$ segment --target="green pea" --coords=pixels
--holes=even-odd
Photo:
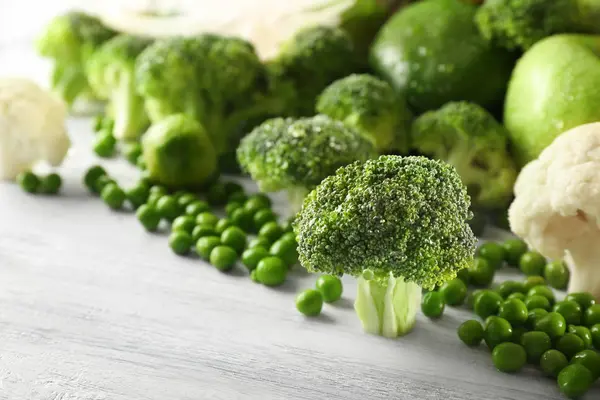
[[[524,301],[524,302],[528,309],[541,309],[548,310],[548,312],[551,308],[551,305],[549,300],[545,297],[540,295],[535,295],[533,296],[527,296]]]
[[[244,204],[244,208],[248,211],[254,215],[254,214],[263,209],[268,209],[270,206],[269,201],[265,201],[266,198],[263,196],[257,196],[253,195],[248,198]]]
[[[177,198],[178,206],[179,204],[180,209],[185,210],[186,210],[189,205],[197,201],[199,201],[198,200],[197,196],[191,193],[185,193],[183,194]],[[187,210],[186,213],[187,215]]]
[[[221,271],[227,271],[231,270],[234,266],[238,258],[237,252],[232,248],[228,246],[223,245],[219,245],[214,247],[210,253],[209,259],[211,264]]]
[[[149,195],[149,188],[144,184],[136,184],[136,185],[127,190],[126,193],[127,200],[131,203],[134,208],[136,209],[143,205],[147,202]]]
[[[256,212],[253,216],[253,222],[254,228],[257,232],[268,222],[276,221],[276,216],[274,212],[270,209],[264,208],[266,209],[261,209]]]
[[[150,204],[156,206],[158,202],[163,196],[167,195],[166,189],[160,186],[154,185],[156,186],[151,186],[149,190],[149,195],[147,200],[147,204]]]
[[[473,347],[478,346],[484,338],[484,329],[480,322],[473,320],[468,320],[461,324],[458,329],[458,335],[461,341],[468,346]]]
[[[342,295],[343,291],[343,285],[341,280],[339,277],[331,275],[321,275],[316,282],[316,289],[321,292],[323,299],[326,303],[332,303],[340,299]]]
[[[283,234],[278,240],[292,242],[297,244],[295,232],[287,232]]]
[[[502,303],[499,310],[499,316],[505,319],[510,322],[513,326],[525,324],[528,318],[528,310],[524,302],[520,300],[516,299],[507,300]]]
[[[224,205],[227,201],[228,195],[226,186],[220,182],[216,182],[208,188],[206,196],[208,203],[214,206],[219,206]]]
[[[535,329],[535,325],[539,319],[540,319],[545,316],[549,313],[547,310],[539,308],[535,308],[528,311],[528,319],[526,323],[526,327],[531,330]]]
[[[164,195],[158,199],[156,203],[156,207],[162,218],[166,219],[168,221],[172,221],[180,215],[181,215],[181,211],[178,204],[176,199],[170,195]]]
[[[203,212],[199,214],[198,214],[196,218],[196,223],[200,225],[201,224],[209,225],[214,227],[219,220],[219,218],[214,214],[210,212]]]
[[[36,193],[40,188],[41,183],[39,177],[30,171],[22,172],[16,177],[16,181],[23,191],[30,193]]]
[[[575,354],[571,360],[571,364],[580,364],[587,368],[593,375],[596,380],[600,375],[600,354],[593,350],[584,350],[576,354]]]
[[[592,372],[582,365],[580,364],[572,364],[565,367],[558,375],[558,385],[561,392],[566,396],[572,399],[579,398],[585,394],[590,389],[594,382],[594,378]]]
[[[525,302],[526,296],[525,294],[517,292],[513,293],[511,293],[507,298],[507,300],[517,299],[522,301]]]
[[[233,222],[228,218],[225,218],[221,219],[216,223],[215,228],[216,233],[221,234],[228,228],[234,226]]]
[[[228,181],[223,184],[224,186],[225,192],[227,196],[231,196],[231,195],[239,192],[244,193],[244,189],[242,185],[236,182],[232,181]]]
[[[323,305],[323,299],[321,294],[318,290],[308,289],[298,294],[295,300],[296,307],[298,311],[306,316],[312,317],[320,315]]]
[[[568,365],[568,361],[565,355],[559,351],[554,349],[552,349],[545,352],[540,359],[540,367],[544,374],[549,377],[557,378],[560,372]]]
[[[181,215],[174,220],[172,224],[172,231],[182,231],[190,235],[191,235],[196,225],[195,219],[191,216],[187,215]]]
[[[257,246],[246,250],[243,252],[241,260],[244,265],[249,271],[253,271],[257,266],[260,261],[265,258],[269,257],[269,251],[263,247]]]
[[[269,241],[264,238],[257,237],[250,240],[248,244],[247,248],[261,247],[266,248],[270,248],[271,244]]]
[[[521,344],[521,340],[523,335],[529,331],[526,327],[522,326],[517,326],[513,327],[513,334],[511,340],[511,342],[518,344]]]
[[[250,272],[250,276],[251,280],[255,283],[260,283],[257,276],[256,269],[255,269]]]
[[[591,306],[585,311],[584,322],[585,320],[585,326],[590,327],[594,326],[592,325],[600,324],[600,304],[595,304]]]
[[[485,287],[489,286],[492,282],[494,277],[495,271],[494,267],[490,265],[488,261],[482,258],[475,258],[473,262],[469,268],[469,278],[471,283],[477,286],[481,286]]]
[[[593,344],[593,341],[591,332],[588,328],[584,326],[580,326],[570,325],[568,328],[568,332],[571,333],[575,334],[580,337],[583,341],[585,345],[586,348],[591,348]]]
[[[474,306],[474,311],[476,315],[483,319],[487,318],[489,316],[497,314],[503,301],[502,297],[496,292],[490,290],[486,290],[479,293],[475,299]]]
[[[564,262],[560,261],[554,261],[547,264],[544,269],[544,276],[549,285],[554,288],[561,290],[566,289],[569,281],[570,274],[568,269]]]
[[[238,201],[234,202],[230,202],[226,204],[225,208],[225,212],[227,216],[231,217],[236,210],[242,208],[243,206],[244,205],[240,202],[236,202]]]
[[[520,371],[526,363],[526,358],[527,356],[525,350],[521,345],[509,342],[502,343],[493,348],[492,357],[494,365],[499,371],[507,373],[514,373]]]
[[[510,265],[515,267],[519,265],[520,257],[528,251],[528,247],[526,243],[519,239],[510,239],[505,241],[502,245],[504,249],[505,261]]]
[[[234,202],[244,204],[247,199],[247,198],[246,194],[242,191],[238,191],[228,195],[227,200],[228,203],[232,203]]]
[[[525,289],[525,293],[526,293],[532,288],[536,286],[542,285],[546,285],[546,283],[545,279],[541,276],[528,276],[524,282]]]
[[[546,260],[543,255],[538,252],[534,251],[529,251],[521,256],[519,263],[520,270],[527,276],[541,276],[544,272],[544,268],[546,264]]]
[[[581,325],[583,313],[581,307],[577,302],[565,300],[555,304],[552,310],[562,315],[565,319],[568,325]]]
[[[94,116],[92,120],[92,128],[94,132],[99,132],[102,128],[103,121],[104,117],[102,114],[98,114]]]
[[[117,182],[115,180],[110,177],[106,175],[107,176],[101,176],[96,182],[94,190],[96,194],[97,193],[101,194],[102,190],[108,185],[111,184],[115,184],[116,186]]]
[[[198,241],[200,238],[210,236],[220,236],[216,231],[214,227],[208,224],[201,224],[195,226],[192,231],[192,237],[194,241]]]
[[[584,350],[585,350],[585,344],[582,339],[578,336],[572,333],[567,333],[558,339],[556,343],[556,349],[560,351],[569,359],[573,357],[576,354]]]
[[[594,296],[587,292],[576,292],[572,293],[568,293],[564,300],[570,300],[575,301],[581,306],[583,311],[587,310],[590,307],[596,303]]]
[[[143,204],[138,208],[136,212],[136,216],[146,231],[153,232],[157,230],[159,224],[161,219],[160,215],[154,206]]]
[[[452,306],[458,306],[463,304],[467,295],[467,285],[461,280],[457,278],[446,282],[440,287],[439,291],[442,295],[446,304]]]
[[[253,202],[255,202],[262,205],[263,206],[258,208],[271,208],[272,206],[272,201],[270,197],[267,194],[263,193],[257,193],[252,195],[247,199],[253,199]]]
[[[489,263],[492,268],[497,269],[501,268],[504,262],[505,257],[505,253],[504,248],[500,244],[493,242],[487,242],[478,247],[477,256],[484,259]]]
[[[545,297],[549,300],[550,304],[553,304],[555,300],[555,296],[554,293],[550,287],[543,285],[539,285],[532,288],[527,292],[527,296],[529,297],[537,295],[540,295]]]
[[[550,337],[544,332],[534,331],[523,333],[521,340],[521,344],[525,350],[527,355],[527,361],[532,364],[539,364],[541,358],[543,354],[552,348],[552,341]]]
[[[193,241],[191,236],[187,233],[183,231],[173,231],[169,236],[169,245],[173,252],[178,255],[184,255],[188,253],[193,245]]]
[[[123,153],[125,157],[128,162],[134,165],[137,165],[138,158],[142,155],[142,147],[139,143],[135,142],[137,143],[131,143],[125,146],[124,145]]]
[[[457,273],[457,279],[463,280],[462,281],[466,284],[464,285],[469,285],[470,283],[470,279],[469,270],[466,268],[462,268],[464,269],[460,269]]]
[[[258,264],[256,269],[257,271],[257,277],[260,282],[268,286],[277,286],[283,284],[287,276],[288,267],[282,259],[274,256],[270,256],[262,259]]]
[[[498,293],[505,299],[509,296],[514,293],[519,293],[526,294],[524,282],[512,281],[505,281],[500,284],[497,289]]]
[[[422,299],[421,306],[422,313],[426,316],[432,319],[440,318],[443,314],[445,308],[445,304],[443,299],[443,295],[437,291],[432,291],[425,294]]]
[[[112,157],[114,155],[116,148],[116,139],[111,133],[101,132],[95,138],[93,144],[93,150],[99,157],[106,158]]]
[[[62,185],[62,179],[57,173],[52,173],[40,179],[39,193],[40,192],[44,194],[53,195],[58,194]]]
[[[486,290],[480,289],[476,289],[467,294],[467,296],[465,300],[465,304],[469,310],[474,310],[474,305],[475,301],[479,294],[480,294]]]
[[[197,217],[200,213],[206,212],[210,210],[210,207],[207,202],[200,200],[196,200],[188,204],[185,208],[185,213],[193,217]]]
[[[593,344],[596,349],[600,350],[600,324],[596,324],[590,327],[590,331],[592,338],[592,340]]]
[[[298,262],[298,258],[297,245],[296,241],[284,240],[281,239],[274,242],[270,247],[270,253],[275,256],[277,256],[284,260],[286,264],[290,267],[294,265]]]
[[[547,333],[553,340],[563,336],[566,331],[566,322],[563,316],[555,312],[551,312],[536,321],[535,328],[536,331],[541,331]]]
[[[232,223],[240,228],[246,232],[252,231],[253,225],[253,215],[246,210],[242,206],[231,213],[230,218]]]
[[[513,334],[513,329],[510,323],[506,319],[499,317],[494,316],[490,316],[485,326],[484,331],[484,339],[487,346],[491,349],[502,343],[511,341]]]
[[[106,204],[113,210],[117,210],[122,208],[126,199],[126,193],[116,184],[112,183],[107,185],[103,188],[101,193],[101,197]]]
[[[94,165],[88,169],[84,175],[83,180],[84,185],[92,192],[96,193],[95,188],[97,180],[102,176],[108,175],[106,171],[103,167],[98,165]]]
[[[211,253],[213,249],[221,244],[220,238],[216,236],[206,236],[199,238],[196,242],[195,248],[197,253],[199,257],[205,260],[209,260]]]
[[[225,245],[229,246],[235,250],[239,255],[243,252],[247,244],[247,240],[246,233],[238,227],[232,226],[223,231],[221,235],[221,242]]]
[[[259,237],[263,237],[272,242],[274,242],[281,237],[284,233],[280,225],[276,222],[272,221],[267,223],[263,225],[258,234]]]

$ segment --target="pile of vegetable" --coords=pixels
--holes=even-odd
[[[56,172],[41,177],[30,171],[39,160],[58,167],[70,145],[64,129],[66,110],[82,98],[103,101],[105,111],[94,120],[94,152],[102,159],[120,154],[142,171],[138,184],[124,189],[99,165],[91,167],[84,176],[84,185],[114,210],[133,210],[147,232],[169,231],[169,248],[179,256],[195,255],[226,273],[241,261],[253,281],[269,286],[283,285],[296,264],[321,275],[313,288],[300,293],[295,302],[300,313],[313,317],[320,314],[324,303],[336,302],[342,295],[341,275],[353,276],[357,282],[356,313],[366,332],[392,338],[412,331],[418,311],[431,318],[440,318],[446,306],[468,305],[484,322],[469,320],[459,327],[458,337],[472,348],[484,340],[492,353],[493,364],[502,372],[518,372],[528,362],[558,380],[559,389],[569,398],[579,398],[600,376],[600,274],[600,205],[597,167],[600,157],[600,3],[587,0],[419,0],[400,2],[351,1],[338,17],[304,25],[267,56],[248,38],[207,31],[189,35],[150,37],[139,33],[118,32],[95,17],[73,11],[52,21],[38,41],[39,53],[53,60],[52,89],[64,102],[27,81],[0,80],[0,104],[9,104],[0,119],[5,145],[0,152],[2,177],[16,180],[28,193],[57,194],[62,182]],[[475,246],[488,221],[512,230],[520,239]],[[274,213],[267,193],[286,191],[292,219],[284,221]],[[528,278],[491,287],[496,271],[505,265],[517,266]],[[248,174],[262,193],[249,194],[227,174]],[[22,105],[44,118],[41,124],[25,116]],[[564,301],[557,301],[553,289],[569,291]]]

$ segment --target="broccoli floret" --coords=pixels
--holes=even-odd
[[[108,101],[107,115],[114,120],[113,134],[116,138],[124,140],[136,140],[147,127],[149,122],[145,112],[142,98],[136,93],[135,84],[135,64],[137,56],[151,43],[151,39],[125,34],[121,34],[104,43],[91,57],[87,65],[87,72],[90,85],[97,94]]]
[[[407,153],[409,149],[409,138],[412,115],[404,99],[398,95],[388,83],[374,76],[367,74],[353,74],[334,82],[325,89],[319,97],[316,106],[316,111],[341,121],[353,127],[374,142],[376,148],[380,153],[393,152]]]
[[[187,188],[191,189],[204,188],[218,177],[217,156],[211,141],[203,126],[191,117],[184,114],[176,114],[167,117],[151,126],[142,138],[143,157],[150,180],[157,183],[173,189]]]
[[[301,30],[294,36],[282,45],[280,52],[276,58],[269,63],[269,67],[279,80],[290,82],[296,90],[296,99],[288,106],[287,115],[298,116],[308,116],[313,115],[317,96],[331,83],[354,72],[359,68],[353,44],[349,35],[339,27],[313,26]]]
[[[340,167],[358,160],[364,161],[376,155],[372,142],[366,139],[357,131],[324,115],[296,119],[290,118],[274,118],[263,123],[242,139],[237,151],[238,162],[244,171],[248,172],[263,192],[287,191],[292,212],[298,211],[306,194],[322,181],[326,177],[332,174]]]
[[[421,154],[445,161],[455,167],[463,182],[467,187],[475,207],[486,209],[498,209],[508,205],[517,174],[516,167],[508,151],[508,132],[495,118],[479,105],[468,102],[451,102],[437,110],[427,112],[418,117],[413,123],[411,137],[414,148]]]
[[[337,275],[347,274],[358,278],[357,297],[355,301],[355,310],[366,332],[395,338],[407,333],[413,328],[423,289],[430,289],[455,277],[458,271],[468,266],[474,255],[476,240],[467,222],[472,216],[469,197],[455,169],[444,162],[419,156],[403,156],[385,155],[373,160],[353,163],[338,170],[336,174],[325,179],[306,197],[303,206],[294,223],[294,231],[297,236],[300,263],[309,271]]]
[[[548,36],[559,33],[595,33],[600,32],[600,2],[587,0],[486,0],[476,13],[476,22],[482,35],[492,43],[511,50],[519,49],[526,50],[538,41]]]
[[[288,87],[275,82],[269,74],[265,65],[260,61],[251,44],[242,39],[211,34],[206,34],[194,37],[174,37],[157,40],[140,54],[136,63],[136,81],[138,93],[143,97],[146,110],[151,121],[155,122],[175,113],[184,113],[199,121],[206,129],[220,155],[235,150],[239,141],[239,131],[246,121],[254,120],[263,116],[280,114],[284,110],[286,102],[283,98]]]
[[[88,59],[103,43],[115,36],[117,32],[106,26],[96,17],[77,11],[72,11],[54,18],[47,26],[37,41],[38,52],[44,57],[50,58],[54,62],[51,80],[51,85],[55,92],[61,96],[68,105],[73,105],[77,98],[96,98],[89,86],[85,71],[85,67]]]

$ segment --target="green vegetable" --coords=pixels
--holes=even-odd
[[[106,158],[112,157],[115,153],[116,149],[116,139],[111,132],[101,132],[94,138],[93,145],[93,150],[99,157]]]
[[[527,296],[530,297],[538,295],[541,296],[546,297],[551,304],[553,304],[555,300],[555,296],[553,291],[552,290],[552,289],[547,286],[543,285],[539,285],[532,288],[527,292]]]
[[[260,228],[258,235],[259,237],[263,237],[269,241],[274,243],[278,239],[283,235],[283,230],[277,222],[273,221],[267,223]]]
[[[468,320],[461,324],[458,329],[458,335],[460,339],[464,343],[468,346],[474,347],[479,345],[483,339],[484,335],[484,329],[481,324],[481,323],[475,320]]]
[[[153,205],[143,204],[138,208],[136,212],[136,216],[140,222],[147,231],[152,232],[156,231],[160,222],[161,218],[159,213]]]
[[[596,349],[600,350],[600,324],[596,324],[592,326],[591,325],[590,330],[592,337],[593,344]]]
[[[550,310],[552,306],[550,302],[546,297],[539,295],[534,295],[532,296],[527,296],[524,301],[524,302],[528,309],[542,309],[547,311],[551,311]]]
[[[88,169],[84,175],[83,182],[86,187],[92,192],[95,192],[96,183],[100,177],[108,175],[106,171],[103,167],[98,165],[94,165]]]
[[[44,194],[53,195],[58,194],[62,185],[62,179],[59,174],[54,173],[50,173],[40,179],[39,188],[39,192]]]
[[[581,324],[582,320],[583,313],[581,307],[577,302],[573,301],[562,301],[556,303],[553,307],[552,311],[560,314],[564,317],[567,324],[572,325],[577,325]]]
[[[502,298],[497,292],[489,290],[484,290],[475,298],[474,305],[474,311],[476,315],[483,319],[487,318],[488,316],[495,315],[499,312],[500,307],[503,302]]]
[[[269,256],[260,260],[256,268],[256,272],[258,281],[267,286],[278,286],[284,283],[288,272],[288,268],[284,261],[281,258],[273,256]]]
[[[592,372],[580,364],[572,364],[566,367],[558,374],[558,385],[561,392],[566,396],[572,399],[580,398],[582,396],[590,389],[594,382],[594,378]]]
[[[526,323],[527,327],[532,330],[535,329],[535,326],[538,320],[545,316],[549,313],[546,309],[538,308],[533,308],[535,309],[530,309],[528,313],[528,319]]]
[[[322,294],[318,290],[308,289],[298,294],[295,301],[297,310],[301,313],[305,315],[310,317],[317,316],[321,313],[323,302]]]
[[[205,236],[199,238],[196,243],[195,248],[197,253],[199,257],[205,260],[209,260],[213,249],[221,245],[220,237],[214,236]],[[215,257],[218,258],[217,254]]]
[[[424,315],[432,319],[441,317],[444,311],[445,307],[444,297],[441,292],[436,291],[432,291],[425,294],[422,299],[421,306],[421,310]]]
[[[85,71],[85,67],[91,55],[105,42],[116,35],[115,31],[104,25],[99,18],[87,14],[80,11],[71,11],[54,17],[47,25],[36,42],[37,51],[44,57],[51,59],[53,63],[53,69],[50,83],[53,90],[70,106],[78,99],[90,99],[95,97],[88,83]]]
[[[451,306],[458,306],[463,304],[465,299],[467,295],[467,285],[461,280],[457,278],[446,282],[440,287],[439,291],[442,295],[445,303]]]
[[[414,326],[422,289],[430,289],[455,277],[457,272],[469,264],[474,254],[476,239],[467,224],[470,215],[468,195],[455,170],[447,164],[422,157],[381,156],[377,159],[355,163],[341,168],[333,175],[324,179],[307,197],[294,223],[294,231],[297,237],[300,263],[309,271],[335,275],[347,274],[359,278],[355,308],[366,332],[390,337],[396,337],[408,333]]]
[[[169,116],[153,124],[143,137],[143,155],[150,178],[154,181],[166,186],[174,188],[191,187],[202,187],[214,180],[218,173],[216,153],[204,127],[186,115],[179,114]]]
[[[528,251],[528,247],[526,243],[520,239],[508,239],[502,244],[504,248],[505,254],[505,260],[509,265],[514,266],[518,266],[521,256]]]
[[[232,202],[228,202],[225,207],[225,211],[227,216],[231,216],[236,210],[242,208],[243,206],[244,205],[240,202],[236,201]]]
[[[555,312],[551,312],[546,315],[538,319],[535,324],[535,330],[547,333],[549,337],[553,340],[557,339],[565,335],[566,329],[566,322],[563,316]]]
[[[129,163],[135,166],[137,165],[138,161],[142,155],[142,148],[139,142],[128,143],[128,144],[124,146],[123,150],[123,154]]]
[[[570,293],[566,295],[565,300],[570,301],[574,301],[578,303],[584,311],[596,303],[594,296],[587,292],[576,292],[574,293]]]
[[[198,241],[200,238],[210,236],[214,236],[219,235],[219,238],[221,235],[216,232],[215,226],[206,223],[202,223],[195,226],[192,231],[192,237],[194,241]]]
[[[477,256],[486,260],[492,266],[496,269],[502,268],[504,261],[505,257],[505,253],[504,249],[501,244],[492,241],[481,244],[478,248],[476,254]]]
[[[410,146],[410,127],[412,119],[412,115],[404,99],[396,94],[393,88],[386,82],[374,76],[367,74],[353,74],[333,82],[321,93],[316,104],[316,112],[340,121],[354,128],[374,143],[377,152],[390,152],[397,151],[403,154],[408,153]]]
[[[192,237],[187,232],[179,230],[180,231],[175,231],[170,234],[168,239],[169,245],[174,253],[178,255],[183,255],[187,254],[190,250],[193,243]]]
[[[138,139],[149,124],[148,118],[145,113],[143,99],[136,93],[135,84],[135,63],[138,56],[146,47],[152,43],[152,39],[126,34],[120,34],[107,41],[95,51],[88,61],[86,67],[89,84],[98,96],[108,101],[107,107],[108,115],[114,122],[112,133],[117,139],[129,141]]]
[[[94,192],[100,194],[105,187],[106,186],[110,184],[116,184],[116,181],[107,175],[106,175],[99,177],[96,181],[94,189]]]
[[[145,204],[148,200],[150,194],[149,191],[149,187],[143,183],[139,183],[134,186],[130,188],[126,191],[126,195],[127,199],[132,206],[136,209]]]
[[[568,366],[568,360],[564,354],[557,350],[552,349],[545,352],[542,356],[540,360],[540,366],[545,375],[551,377],[556,378],[563,369]]]
[[[253,271],[257,266],[260,261],[265,258],[269,257],[269,252],[265,247],[255,246],[244,251],[241,258],[242,262],[246,267],[249,271]]]
[[[587,368],[593,375],[596,380],[600,375],[600,354],[593,350],[583,350],[572,357],[571,362],[573,364],[580,364]]]
[[[239,183],[232,181],[227,181],[223,184],[227,196],[230,198],[233,196],[239,195],[243,195],[245,194],[244,187]]]
[[[216,233],[221,234],[227,229],[231,227],[235,226],[231,220],[227,218],[223,218],[225,219],[221,219],[215,224],[214,229]]]
[[[287,240],[279,239],[272,244],[269,250],[272,255],[280,257],[290,268],[298,262],[297,242],[294,240]]]
[[[534,331],[523,333],[521,340],[521,344],[525,350],[527,355],[527,361],[532,364],[538,365],[542,356],[542,355],[552,348],[552,342],[550,338],[546,333],[542,332]]]
[[[506,343],[502,343],[493,348],[492,358],[494,365],[499,371],[507,373],[512,373],[520,371],[526,363],[526,358],[527,356],[524,348],[520,345],[508,342]]]
[[[176,199],[170,195],[164,195],[158,199],[156,203],[156,208],[162,218],[166,219],[168,221],[172,221],[182,214]]]
[[[174,219],[172,226],[172,231],[182,231],[188,234],[192,235],[192,232],[196,226],[196,222],[194,218],[188,215],[181,215]]]
[[[227,201],[230,202],[234,202],[243,203],[247,200],[247,196],[244,192],[240,191],[227,195]]]
[[[217,223],[219,221],[219,217],[209,211],[205,211],[197,215],[196,219],[196,223],[200,225],[200,224],[204,224],[209,225],[214,227]]]
[[[321,275],[316,282],[316,289],[321,292],[323,299],[326,303],[332,303],[340,299],[342,295],[343,289],[343,285],[341,280],[339,277],[331,275]]]
[[[224,183],[217,181],[210,185],[207,191],[206,197],[209,204],[213,206],[220,206],[227,203],[228,199],[227,187]]]
[[[584,316],[584,321],[586,326],[588,327],[592,327],[593,325],[600,324],[600,304],[595,304],[586,309]]]
[[[600,4],[586,0],[487,0],[479,9],[476,15],[476,22],[479,29],[484,38],[494,44],[512,50],[526,50],[530,48],[537,42],[547,37],[558,33],[569,32],[586,33],[600,32],[597,22],[600,18]]]
[[[507,300],[502,303],[499,310],[499,316],[505,319],[509,322],[514,326],[525,324],[528,318],[528,310],[524,302],[520,300],[516,299],[510,299],[512,300]]]
[[[247,242],[247,238],[245,232],[238,227],[234,226],[231,226],[224,231],[221,235],[221,240],[222,244],[230,247],[234,249],[239,255],[243,252],[246,246]]]
[[[526,293],[524,284],[522,282],[514,281],[504,281],[498,286],[497,291],[504,299],[508,298],[512,294],[516,293],[520,294],[524,294]]]
[[[566,359],[571,359],[574,355],[584,350],[585,350],[585,344],[583,340],[578,336],[572,333],[566,333],[565,335],[559,338],[556,342],[556,349],[562,352],[568,358]]]
[[[500,344],[511,341],[513,333],[513,329],[510,323],[506,319],[499,317],[491,316],[487,322],[484,329],[484,339],[487,346],[491,349],[493,349]]]
[[[265,239],[266,238],[261,238],[257,237],[250,240],[247,247],[250,249],[256,247],[262,247],[266,249],[268,249],[271,245],[272,244]]]
[[[522,255],[519,261],[519,265],[520,269],[525,275],[532,276],[539,276],[543,275],[546,264],[546,260],[539,252],[533,251],[528,251]]]
[[[521,301],[525,302],[526,297],[523,293],[517,292],[513,293],[511,293],[506,299],[508,300],[517,299]]]
[[[266,209],[268,210],[270,206],[270,202],[267,197],[261,196],[252,196],[247,199],[243,205],[245,209],[254,215],[262,210]]]
[[[569,325],[568,330],[569,333],[571,333],[575,334],[580,337],[583,341],[585,345],[586,348],[591,348],[593,344],[593,341],[591,331],[587,327],[581,326]]]
[[[122,208],[126,199],[126,194],[116,183],[112,183],[105,185],[101,192],[101,197],[104,202],[113,210],[117,210]]]
[[[293,212],[299,211],[306,195],[325,178],[335,173],[338,168],[356,161],[364,161],[375,156],[374,146],[357,131],[324,115],[318,115],[313,117],[296,119],[273,118],[267,121],[254,129],[243,139],[237,151],[238,161],[243,170],[251,175],[252,179],[256,181],[261,191],[270,192],[285,190],[288,194],[290,206]]]
[[[274,212],[270,209],[261,209],[256,212],[253,217],[254,227],[255,230],[258,231],[268,222],[276,221],[276,216]]]
[[[247,210],[243,208],[239,208],[232,212],[230,218],[233,224],[239,227],[243,230],[247,232],[251,232],[253,225],[253,215]]]
[[[238,258],[237,252],[231,247],[219,244],[221,245],[214,246],[210,253],[209,260],[211,264],[221,271],[227,271],[231,270],[234,266]]]
[[[490,265],[488,261],[482,258],[476,257],[472,262],[468,268],[469,276],[469,281],[473,284],[479,286],[485,287],[489,286],[492,282],[494,277],[495,271],[494,267]]]
[[[554,261],[546,264],[544,271],[544,276],[550,286],[557,289],[562,290],[566,289],[568,284],[570,275],[569,271],[567,267],[563,261]]]
[[[424,113],[413,122],[411,137],[413,146],[419,152],[447,162],[454,166],[467,187],[474,206],[485,209],[496,209],[506,207],[512,198],[513,187],[517,176],[517,170],[507,150],[509,133],[495,118],[479,105],[463,101],[455,101],[446,104],[437,110]],[[504,249],[499,243],[488,242],[482,245],[484,252],[477,255],[486,259],[495,268],[499,268],[504,263]]]
[[[413,110],[418,113],[438,108],[451,101],[470,101],[491,109],[501,105],[514,62],[514,55],[501,49],[490,47],[479,33],[474,21],[477,6],[466,2],[453,0],[426,0],[416,2],[400,10],[385,24],[378,34],[371,49],[371,58],[372,66],[378,74],[392,84],[396,91],[405,97]]]
[[[16,181],[19,185],[25,192],[32,193],[36,193],[40,188],[41,183],[39,177],[35,174],[29,171],[26,171],[21,173],[16,177]]]
[[[202,213],[210,210],[210,207],[207,202],[200,200],[196,200],[185,207],[185,213],[194,217]]]

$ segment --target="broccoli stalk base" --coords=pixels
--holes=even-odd
[[[371,272],[367,270],[357,279],[357,295],[354,306],[356,312],[362,324],[364,331],[370,334],[379,335],[388,338],[394,338],[405,335],[413,329],[416,322],[416,317],[421,301],[422,290],[420,286],[412,282],[406,282],[402,277],[396,278],[391,274],[385,278],[375,278]]]
[[[133,76],[128,76],[127,78],[123,78],[121,82],[113,93],[110,100],[110,109],[114,122],[113,134],[118,140],[131,141],[137,140],[149,125],[149,120],[146,114],[143,100],[135,94],[135,89]]]

